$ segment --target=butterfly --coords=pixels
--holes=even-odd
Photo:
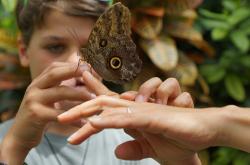
[[[82,59],[91,65],[91,66],[104,80],[113,82],[114,83],[121,84],[129,82],[136,78],[136,76],[141,72],[142,62],[139,57],[136,50],[136,46],[131,37],[131,14],[128,8],[123,5],[122,3],[118,2],[110,7],[99,17],[94,26],[88,39],[86,46],[80,50]]]

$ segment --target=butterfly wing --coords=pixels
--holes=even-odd
[[[91,64],[95,71],[106,80],[121,84],[133,80],[141,70],[142,63],[138,56],[136,52],[136,46],[130,37],[131,33],[130,21],[131,17],[129,9],[120,3],[116,3],[104,12],[97,21],[90,35],[87,46],[83,53],[84,60]]]

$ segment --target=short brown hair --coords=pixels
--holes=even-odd
[[[17,24],[20,30],[25,44],[28,46],[33,33],[36,27],[42,26],[44,17],[51,9],[55,9],[59,10],[68,15],[73,16],[80,16],[84,17],[85,16],[94,18],[92,19],[97,19],[104,11],[107,5],[98,1],[99,0],[28,0],[28,4],[24,4],[24,0],[18,0],[18,2],[16,10],[16,16]]]

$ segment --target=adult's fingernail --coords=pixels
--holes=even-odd
[[[135,99],[136,102],[145,102],[145,99],[143,95],[138,95]]]
[[[67,110],[66,112],[63,113],[57,116],[58,119],[61,119],[67,116],[68,114]]]
[[[94,115],[96,116],[90,117],[87,119],[91,122],[101,121],[100,120],[102,119],[100,118],[102,117],[98,116]]]
[[[70,136],[67,140],[69,143],[73,142],[76,137],[78,136],[78,132],[76,132]]]
[[[156,102],[158,104],[162,104],[163,102],[161,99],[157,99]]]

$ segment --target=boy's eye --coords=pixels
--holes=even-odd
[[[61,54],[65,51],[66,47],[64,45],[60,44],[56,44],[54,45],[50,45],[46,46],[46,48],[50,53],[55,54]]]

